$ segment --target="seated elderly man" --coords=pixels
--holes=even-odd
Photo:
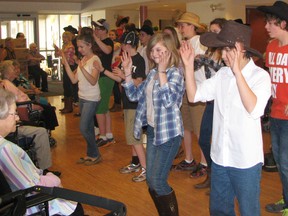
[[[29,50],[30,49],[27,56],[28,66],[29,75],[30,74],[32,75],[35,81],[35,84],[37,88],[40,88],[40,80],[42,80],[41,87],[41,91],[44,92],[48,92],[48,84],[47,79],[48,75],[40,66],[40,62],[43,60],[45,60],[45,57],[39,53],[37,46],[35,43],[31,43],[29,46]]]

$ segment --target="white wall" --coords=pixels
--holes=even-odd
[[[209,24],[213,19],[222,17],[228,19],[236,19],[241,18],[245,23],[246,21],[246,7],[256,7],[260,5],[271,5],[276,1],[272,0],[215,0],[210,0],[206,1],[202,1],[190,3],[189,2],[186,6],[186,10],[192,12],[196,14],[200,17],[200,22],[207,24]],[[216,5],[220,4],[220,5],[219,9],[218,9],[213,12],[212,11],[210,6],[213,4]],[[288,3],[288,1],[286,0],[284,1]]]
[[[5,2],[0,2],[0,13],[19,13],[17,12],[26,13],[62,13],[81,12],[82,6],[81,8],[81,3],[61,3],[55,2],[51,3],[39,2],[14,2],[9,1]]]

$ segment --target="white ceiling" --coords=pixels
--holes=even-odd
[[[170,11],[178,10],[185,11],[187,2],[200,1],[198,0],[166,0],[144,1],[139,0],[137,1],[130,1],[128,0],[129,3],[125,4],[126,0],[106,0],[102,1],[100,0],[101,4],[105,2],[109,5],[114,5],[112,6],[108,6],[104,8],[106,9],[129,10],[138,10],[141,5],[143,5],[147,6],[149,10],[153,10]],[[86,6],[94,3],[98,1],[92,0],[0,0],[0,4],[2,2],[9,2],[14,3],[18,2],[23,3],[30,3],[37,4],[37,2],[46,3],[78,3],[83,6],[86,7]]]
[[[44,2],[51,3],[55,2],[60,3],[82,3],[92,1],[94,0],[0,0],[0,2],[8,2],[6,1],[13,2]]]

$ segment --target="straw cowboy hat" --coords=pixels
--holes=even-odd
[[[276,16],[283,20],[287,21],[288,23],[288,4],[282,1],[277,1],[271,6],[261,6],[257,7],[257,9],[265,13],[271,14]]]
[[[175,22],[178,23],[188,23],[193,25],[198,28],[205,29],[204,25],[200,23],[200,17],[195,14],[190,12],[186,12],[182,14],[180,18]]]
[[[238,23],[232,20],[228,20],[224,25],[221,31],[217,34],[218,33],[209,32],[205,33],[200,36],[200,41],[204,46],[211,47],[234,47],[236,42],[242,42],[244,45],[244,49],[248,51],[255,56],[262,58],[262,54],[256,50],[250,47],[250,45],[251,35],[252,31],[250,27],[243,24]]]

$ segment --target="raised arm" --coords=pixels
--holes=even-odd
[[[113,51],[113,47],[106,44],[102,42],[102,40],[98,37],[96,35],[94,30],[94,34],[93,34],[95,42],[96,42],[99,47],[105,54],[109,54]]]
[[[195,95],[196,93],[197,87],[194,74],[194,51],[191,45],[187,42],[183,42],[180,49],[180,53],[182,60],[184,68],[185,81],[186,85],[186,89],[187,95],[189,102],[194,102]]]
[[[132,79],[132,59],[129,53],[127,52],[123,52],[122,55],[121,59],[122,63],[122,65],[124,72],[125,76],[125,80],[127,83],[131,81]]]
[[[73,84],[76,84],[78,82],[78,78],[77,73],[73,73],[67,60],[64,54],[64,53],[59,50],[59,51],[61,54],[62,58],[61,62],[65,68],[68,76]]]
[[[104,69],[104,68],[100,62],[95,61],[93,64],[93,65],[96,69],[102,73],[103,73],[110,78],[116,81],[117,82],[121,82],[122,79],[118,76],[110,71],[106,69]]]
[[[86,69],[85,68],[86,62],[83,62],[83,58],[81,61],[80,60],[78,66],[86,79],[90,84],[94,86],[98,82],[100,71],[94,67],[92,69],[91,73],[88,73]],[[98,60],[93,61],[95,62]]]
[[[166,70],[168,66],[169,60],[171,56],[171,52],[169,52],[165,51],[167,52],[162,52],[160,55],[160,60],[158,66],[159,78],[160,82],[160,86],[162,86],[166,84],[167,82],[167,75]]]
[[[248,113],[251,113],[254,109],[256,105],[257,101],[257,97],[248,85],[241,71],[240,59],[244,57],[241,54],[243,51],[242,45],[239,43],[237,41],[235,45],[236,49],[232,49],[230,52],[227,52],[227,59],[232,70],[235,76],[237,85],[241,99],[242,102],[244,106]]]

